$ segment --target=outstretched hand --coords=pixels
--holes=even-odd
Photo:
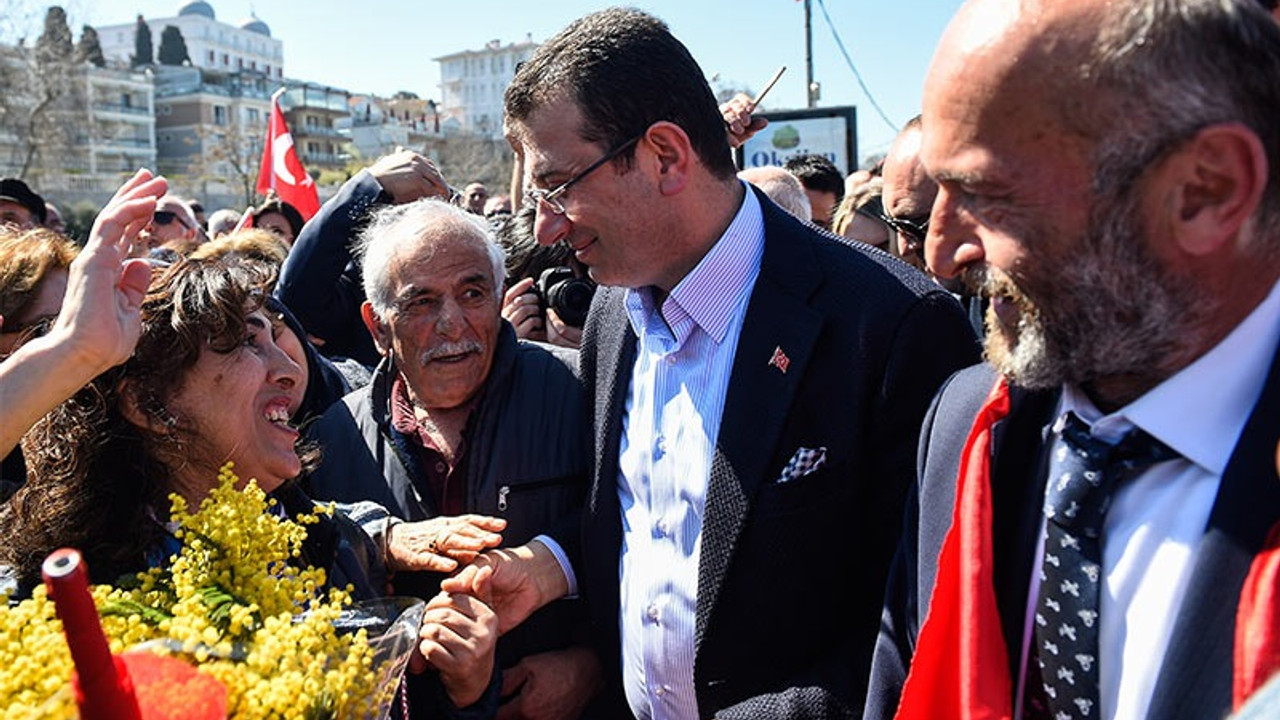
[[[504,634],[520,624],[539,608],[568,594],[568,582],[554,555],[541,542],[533,541],[523,546],[491,550],[479,555],[474,562],[441,583],[442,591],[473,594],[488,593],[491,600],[487,602],[499,616],[499,632]]]
[[[506,526],[506,519],[474,514],[456,516],[441,516],[423,521],[397,523],[387,529],[387,556],[389,568],[394,571],[415,571],[452,572],[462,564],[471,563],[482,551],[500,546],[502,539],[500,533]]]
[[[51,336],[65,339],[71,352],[96,374],[121,363],[131,355],[140,335],[141,325],[141,304],[151,278],[151,269],[148,261],[128,258],[132,243],[154,214],[157,200],[167,192],[167,181],[143,168],[118,189],[95,220],[87,244],[70,266],[67,288],[60,313],[50,332]]]

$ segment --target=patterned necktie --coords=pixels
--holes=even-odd
[[[1067,413],[1061,436],[1054,442],[1044,505],[1045,542],[1035,620],[1035,648],[1043,684],[1043,694],[1027,692],[1032,717],[1048,716],[1054,720],[1070,720],[1098,717],[1098,657],[1099,591],[1102,580],[1100,537],[1104,518],[1118,480],[1146,466],[1177,457],[1177,453],[1139,429],[1134,429],[1113,446],[1091,436],[1088,426],[1073,413]],[[1048,708],[1033,707],[1042,699]]]

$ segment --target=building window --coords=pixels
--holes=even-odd
[[[214,106],[214,124],[216,125],[223,126],[227,124],[227,108],[224,106]]]
[[[256,108],[246,108],[247,121],[252,124],[257,124],[260,120],[260,111]]]
[[[216,53],[212,50],[207,51],[208,58],[208,62],[211,66],[216,63]]]
[[[222,63],[225,67],[230,65],[229,59],[229,55],[226,53],[222,53]]]

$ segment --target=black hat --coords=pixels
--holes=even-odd
[[[7,200],[21,205],[29,210],[34,218],[42,225],[47,221],[47,213],[44,199],[29,188],[29,186],[21,180],[14,178],[0,179],[0,200]]]

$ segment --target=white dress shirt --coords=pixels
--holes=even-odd
[[[662,720],[698,718],[693,679],[698,570],[705,497],[733,361],[749,297],[759,272],[764,243],[763,220],[758,200],[749,190],[731,225],[696,267],[657,305],[651,288],[627,291],[625,301],[628,318],[638,338],[637,355],[627,396],[620,451],[618,489],[623,525],[623,539],[619,566],[623,681],[628,702],[637,718]]]
[[[1116,492],[1105,519],[1102,537],[1105,580],[1100,599],[1099,652],[1101,720],[1139,720],[1145,718],[1197,553],[1225,468],[1260,393],[1280,340],[1280,287],[1278,283],[1259,306],[1211,351],[1125,407],[1104,416],[1078,388],[1066,387],[1052,432],[1060,431],[1063,414],[1071,410],[1092,427],[1094,435],[1113,443],[1133,427],[1140,428],[1178,452],[1180,458],[1155,465],[1124,483]],[[1024,658],[1038,592],[1040,553],[1033,569],[1024,644]]]

